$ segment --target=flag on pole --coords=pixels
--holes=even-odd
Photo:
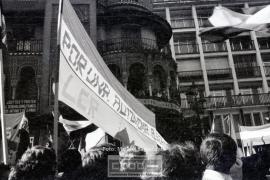
[[[6,135],[8,142],[9,162],[10,164],[14,164],[16,159],[18,159],[24,152],[27,148],[29,144],[29,131],[28,120],[26,117],[24,112],[20,112],[22,113],[9,114],[5,114],[4,117],[6,124]]]
[[[167,148],[167,143],[158,132],[155,127],[155,115],[149,110],[127,91],[111,72],[98,52],[88,35],[76,14],[72,6],[68,0],[63,0],[62,13],[59,19],[60,25],[60,38],[60,54],[59,77],[59,100],[63,102],[72,108],[113,137],[120,140],[124,144],[134,144],[147,150],[155,150],[158,145],[163,148]]]
[[[270,5],[267,6],[258,11],[254,10],[255,13],[251,15],[235,12],[227,8],[221,6],[215,7],[212,16],[208,19],[213,26],[213,27],[206,28],[200,31],[200,36],[210,41],[214,42],[219,41],[223,41],[227,39],[238,35],[244,32],[255,31],[260,33],[261,35],[270,36],[270,32],[268,28],[268,23],[270,23]]]

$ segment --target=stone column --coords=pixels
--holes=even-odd
[[[176,61],[175,53],[174,44],[173,34],[169,42],[171,51],[172,58]],[[165,8],[166,14],[166,19],[167,21],[171,26],[171,22],[170,11],[168,7]]]
[[[152,92],[152,88],[153,78],[152,72],[148,72],[147,79],[148,84],[149,96],[152,97],[153,96]]]
[[[226,45],[228,53],[228,61],[232,74],[233,79],[234,91],[235,95],[238,95],[239,93],[239,88],[238,81],[235,69],[233,58],[230,44],[229,40],[226,40]]]
[[[168,75],[166,85],[166,89],[168,100],[170,100],[170,88],[169,90],[171,83],[171,79],[169,75],[168,73]]]
[[[16,88],[18,81],[16,78],[12,78],[11,81],[12,95],[12,100],[14,100],[16,96]]]
[[[203,75],[204,82],[205,88],[205,93],[206,97],[210,95],[210,91],[208,79],[207,74],[205,60],[203,50],[201,39],[199,35],[199,26],[196,10],[195,6],[192,6],[192,13],[194,21],[196,32],[196,36],[199,49],[200,57],[200,62]]]
[[[265,73],[263,60],[262,59],[260,51],[259,46],[256,35],[255,31],[251,31],[250,34],[252,40],[253,40],[256,52],[256,57],[257,65],[259,66],[262,79],[262,85],[263,91],[264,93],[268,93],[269,89]],[[248,3],[245,3],[245,8],[248,8],[249,7]]]

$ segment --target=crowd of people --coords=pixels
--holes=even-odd
[[[164,180],[166,179],[189,180],[261,180],[266,179],[266,175],[269,171],[270,163],[269,151],[263,149],[254,156],[244,157],[241,155],[241,151],[237,146],[235,141],[230,136],[223,134],[219,134],[211,133],[202,142],[199,149],[191,141],[180,143],[173,143],[169,145],[168,149],[150,153],[152,155],[162,157],[160,173],[154,176],[148,176],[152,173],[147,168],[141,169],[140,175],[129,178],[118,178],[121,179],[145,179]],[[34,146],[26,150],[15,166],[10,168],[6,165],[2,164],[0,168],[1,180],[7,179],[12,180],[51,180],[55,179],[60,180],[90,180],[119,179],[108,177],[108,157],[111,155],[117,155],[119,158],[120,172],[128,172],[131,165],[136,157],[144,157],[143,162],[147,163],[147,157],[151,155],[142,149],[132,145],[124,148],[120,148],[108,143],[104,143],[99,145],[95,146],[83,153],[80,152],[76,149],[68,149],[62,155],[61,160],[57,163],[54,150],[48,147],[38,146]]]

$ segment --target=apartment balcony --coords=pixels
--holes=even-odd
[[[192,18],[188,19],[178,18],[172,18],[171,21],[171,26],[173,29],[182,28],[195,28],[194,20]]]
[[[237,78],[252,78],[261,77],[260,67],[259,66],[255,66],[253,67],[237,67],[235,68],[236,72]]]
[[[198,44],[181,44],[175,43],[174,46],[175,50],[175,54],[177,55],[190,54],[199,54],[199,49]]]
[[[207,75],[209,80],[220,80],[231,79],[232,77],[231,69],[229,68],[225,69],[215,69],[207,70]]]
[[[198,19],[199,27],[210,27],[213,25],[209,22],[208,18],[204,17],[199,17]]]
[[[255,50],[254,42],[252,41],[231,41],[231,50],[234,51],[246,51]]]
[[[208,53],[215,52],[227,52],[227,50],[226,43],[203,43],[202,45],[204,53],[205,52],[210,52]]]
[[[147,8],[145,9],[151,10],[152,8],[152,4],[150,0],[106,0],[108,1],[101,0],[101,2],[102,4],[107,6],[108,7],[112,7],[126,5],[130,5],[140,7]]]
[[[195,71],[184,71],[178,72],[178,77],[179,75],[180,82],[186,82],[201,81],[203,80],[203,75],[202,70],[197,70]]]
[[[115,53],[126,52],[139,52],[139,53],[147,51],[157,52],[169,55],[171,54],[170,50],[167,48],[166,47],[160,50],[158,49],[156,41],[151,39],[141,38],[136,39],[134,38],[116,38],[114,39],[110,39],[98,42],[98,49],[101,54]]]
[[[239,95],[234,95],[230,97],[225,96],[215,97],[210,97],[206,98],[205,108],[208,109],[224,108],[229,107],[235,107],[248,106],[265,105],[269,105],[270,103],[270,95],[269,93],[266,93],[262,94],[257,94]]]
[[[270,40],[268,39],[258,39],[259,49],[263,50],[266,49],[270,49]]]
[[[264,93],[260,94],[253,94],[243,95],[223,96],[205,97],[205,102],[203,106],[204,109],[212,109],[229,108],[233,107],[250,106],[269,105],[270,103],[270,94],[268,93]],[[183,109],[187,109],[189,108],[189,104],[187,100],[188,99],[182,99],[181,102],[181,108]]]
[[[41,54],[43,50],[43,41],[41,40],[8,40],[7,45],[8,53],[11,54],[15,54],[13,55],[20,54]]]

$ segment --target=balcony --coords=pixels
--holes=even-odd
[[[174,46],[175,50],[175,54],[177,55],[190,54],[199,54],[199,48],[197,44],[183,44],[175,43]]]
[[[266,105],[270,104],[270,94],[268,93],[264,93],[266,94],[257,94],[239,95],[234,95],[230,97],[221,96],[219,97],[210,97],[206,98],[205,108],[207,109],[222,108],[230,107],[249,106],[262,105]]]
[[[226,52],[227,50],[226,44],[224,43],[204,43],[202,44],[203,48],[204,53],[205,52],[210,52],[208,53],[213,52]]]
[[[260,69],[259,66],[255,66],[253,67],[237,67],[235,68],[236,72],[237,78],[250,78],[261,77]]]
[[[104,5],[106,4],[107,7],[110,7],[122,5],[132,5],[142,7],[150,10],[151,8],[152,10],[152,4],[150,0],[107,0],[107,2],[101,1],[103,4]]]
[[[8,43],[7,47],[9,55],[10,54],[41,54],[43,50],[43,41],[41,40],[10,40],[6,43]]]
[[[270,40],[268,39],[258,39],[259,49],[263,50],[266,49],[270,49]]]
[[[207,97],[205,98],[204,109],[211,109],[228,108],[233,107],[250,106],[265,105],[269,105],[270,103],[270,94],[268,93],[264,93],[260,94],[253,94],[243,95],[223,96]],[[189,107],[189,105],[187,99],[182,99],[181,102],[181,108],[184,109],[188,109]]]
[[[195,71],[186,71],[178,72],[178,75],[181,83],[181,81],[184,82],[188,82],[199,81],[203,80],[203,77],[202,70],[197,70]]]
[[[231,41],[231,50],[234,51],[244,51],[255,50],[254,42],[252,41]]]
[[[171,27],[174,28],[193,28],[195,27],[194,20],[190,18],[191,19],[176,18],[172,18],[171,21]]]
[[[98,49],[101,54],[109,53],[126,52],[133,52],[152,51],[159,51],[157,46],[157,42],[155,40],[143,38],[139,39],[131,38],[114,38],[116,39],[112,39],[101,41],[98,42]],[[164,53],[167,52],[169,51],[164,51]]]
[[[230,79],[232,78],[231,69],[229,68],[225,69],[215,69],[207,70],[207,75],[209,80],[219,80]]]
[[[199,27],[212,27],[212,25],[209,21],[208,18],[204,17],[199,17],[198,19]]]

